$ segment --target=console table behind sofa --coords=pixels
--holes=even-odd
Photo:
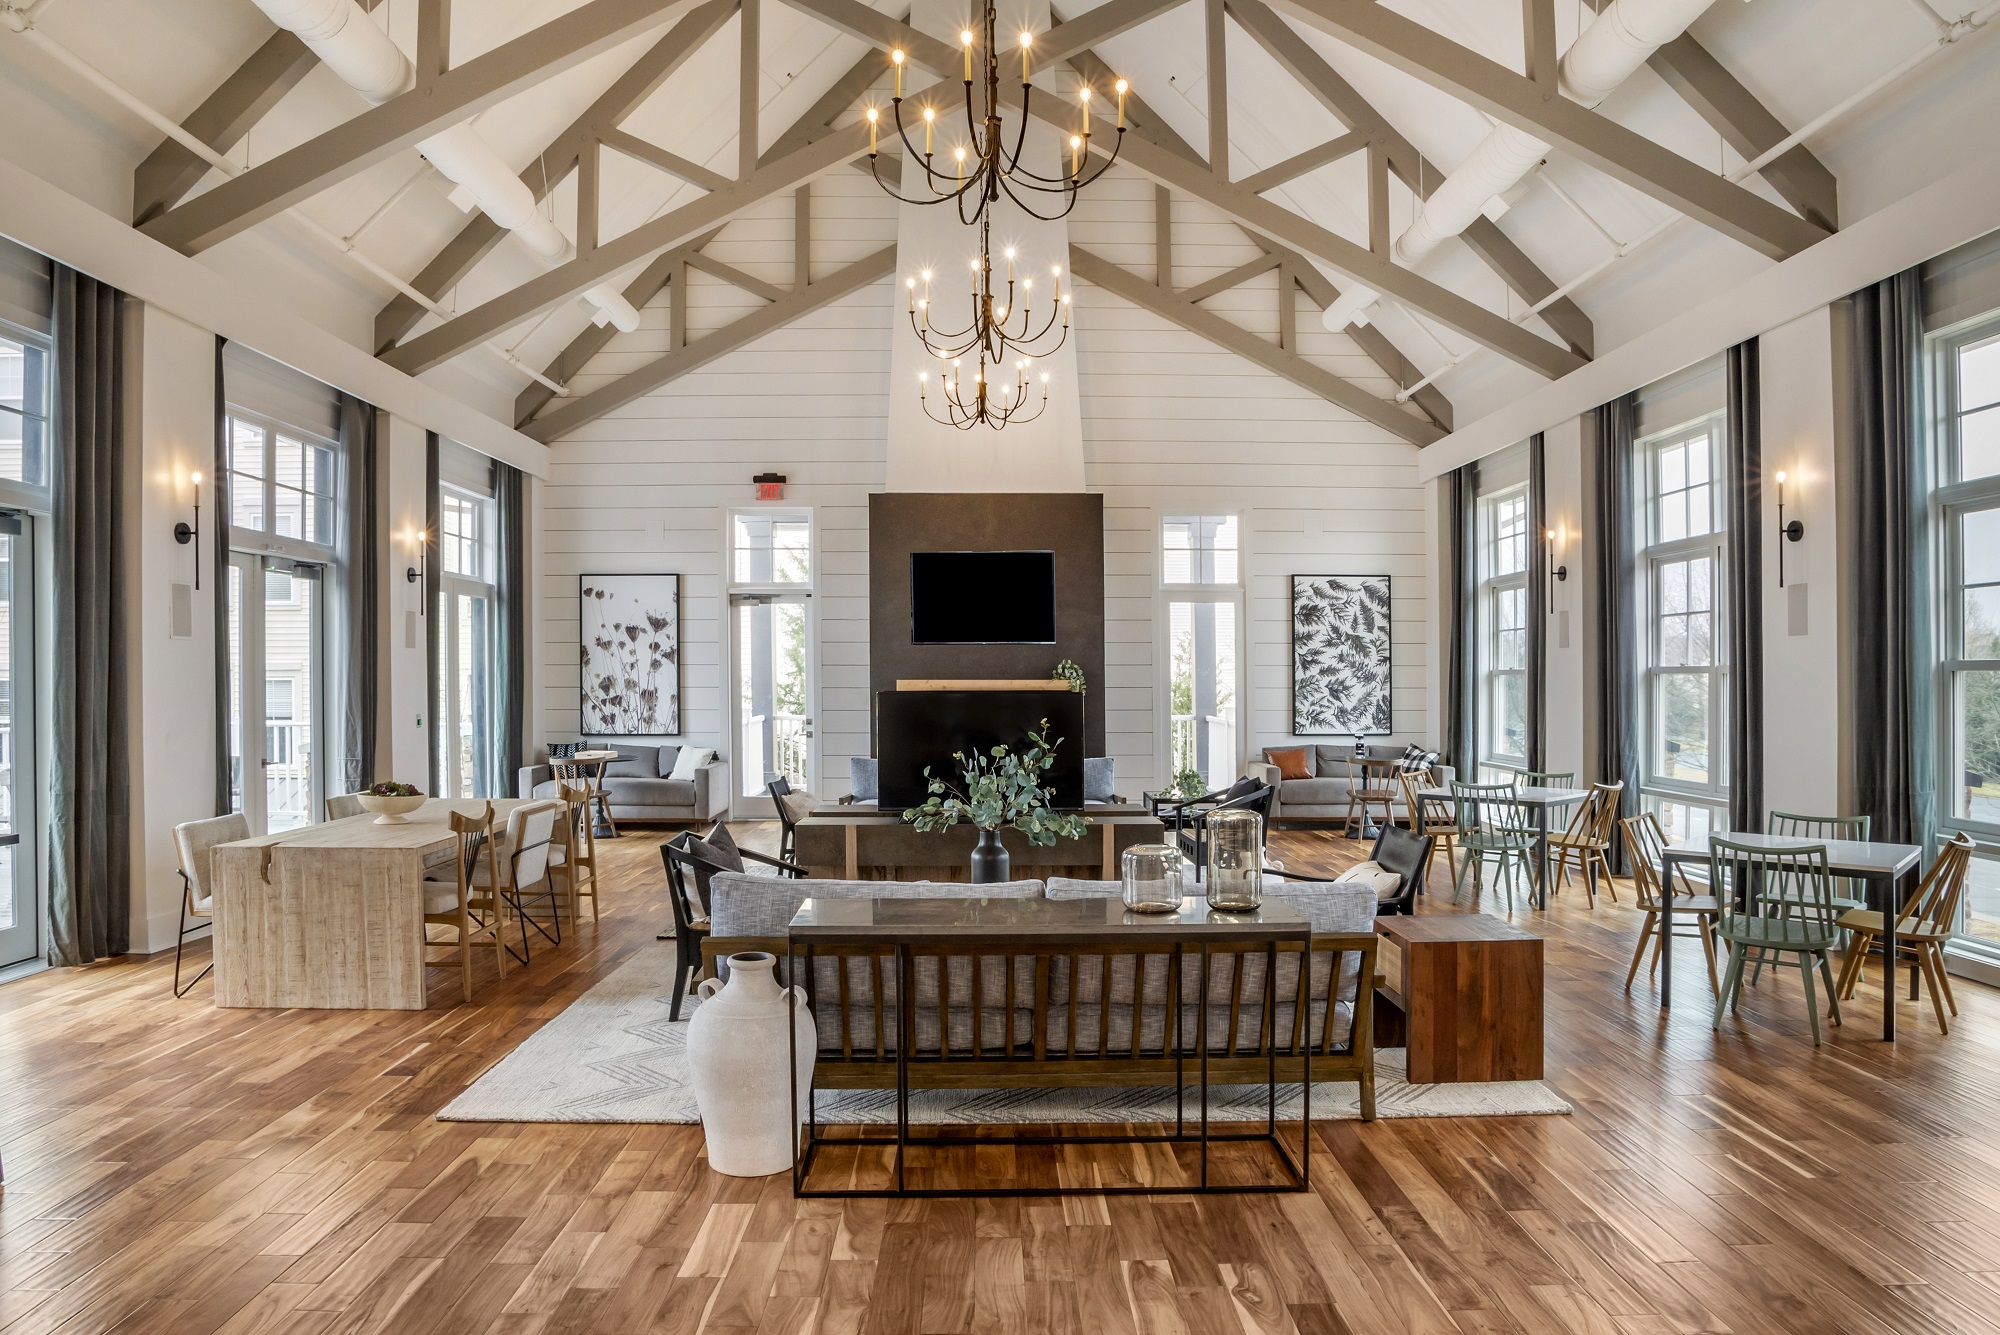
[[[1373,894],[1356,886],[1285,887],[1277,896],[1312,921],[1311,967],[1302,971],[1296,947],[1279,953],[1274,1016],[1264,1016],[1266,950],[1212,951],[1207,996],[1187,959],[1171,992],[1172,954],[1138,947],[1045,947],[1003,955],[967,954],[947,945],[917,955],[912,1082],[919,1088],[1007,1088],[1172,1085],[1175,1071],[1168,998],[1178,991],[1184,1040],[1191,1043],[1199,1018],[1208,1026],[1210,1078],[1214,1083],[1262,1083],[1275,1048],[1280,1080],[1300,1080],[1309,1043],[1314,1082],[1356,1082],[1364,1121],[1374,1119],[1373,1000],[1377,947]],[[781,879],[724,873],[711,880],[711,936],[702,949],[708,965],[738,951],[761,950],[786,958],[788,925],[805,898],[1070,897],[1116,895],[1115,882],[1027,881],[976,887],[925,882]],[[821,1041],[814,1083],[824,1088],[894,1088],[896,1080],[894,962],[864,949],[818,960],[808,984]]]

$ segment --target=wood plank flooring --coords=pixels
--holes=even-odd
[[[1760,986],[1717,1035],[1696,947],[1684,943],[1671,1021],[1646,983],[1621,990],[1638,919],[1629,892],[1588,912],[1578,891],[1516,921],[1547,933],[1549,1079],[1577,1106],[1573,1117],[1320,1123],[1309,1196],[795,1202],[784,1178],[742,1181],[707,1172],[699,1127],[440,1124],[436,1109],[669,923],[654,831],[601,845],[607,871],[603,922],[459,1005],[455,974],[434,974],[428,1012],[219,1011],[205,983],[174,1001],[167,956],[43,974],[0,987],[0,1332],[353,1333],[733,1332],[751,1335],[1375,1335],[1495,1332],[1649,1335],[1708,1331],[1880,1335],[2000,1330],[2000,994],[1960,981],[1963,1016],[1950,1038],[1906,1001],[1900,1045],[1879,1043],[1879,990],[1867,986],[1822,1050],[1811,1048],[1796,977]],[[1278,832],[1276,851],[1295,867],[1328,869],[1354,860],[1356,845],[1319,832]],[[1427,910],[1445,910],[1450,891],[1440,868]],[[1005,1164],[978,1151],[974,1171],[989,1179]]]

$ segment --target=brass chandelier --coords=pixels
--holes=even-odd
[[[939,171],[933,158],[939,113],[934,105],[922,106],[924,195],[908,196],[881,178],[878,146],[880,111],[869,108],[871,170],[883,191],[900,202],[916,205],[955,204],[961,221],[979,229],[979,246],[971,265],[970,311],[963,326],[943,327],[933,319],[931,271],[906,279],[911,325],[929,355],[939,358],[939,400],[929,400],[929,371],[919,374],[920,403],[930,419],[961,430],[1033,421],[1047,407],[1049,375],[1040,373],[1041,396],[1033,398],[1033,362],[1057,352],[1067,339],[1071,293],[1063,291],[1061,264],[1054,265],[1046,313],[1037,318],[1033,277],[1015,278],[1016,250],[1006,249],[1004,286],[998,292],[990,236],[991,208],[1003,193],[1028,216],[1048,223],[1068,216],[1081,189],[1098,179],[1116,161],[1122,141],[1127,80],[1115,80],[1118,138],[1109,157],[1088,173],[1092,89],[1086,81],[1079,88],[1080,125],[1068,138],[1068,172],[1053,177],[1032,171],[1022,162],[1031,102],[1032,32],[1020,33],[1022,87],[1019,122],[1009,151],[1001,118],[996,15],[992,0],[984,0],[981,17],[983,41],[970,25],[961,31],[966,128],[971,144],[953,147],[951,172]],[[901,114],[906,53],[898,48],[890,54],[896,85],[890,113],[911,163],[920,157]],[[975,113],[975,51],[979,51],[984,94],[983,116]],[[1047,212],[1031,200],[1047,196]]]

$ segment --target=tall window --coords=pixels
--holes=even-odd
[[[792,789],[807,790],[813,769],[814,704],[811,597],[814,576],[811,511],[758,509],[731,513],[729,535],[730,599],[733,619],[732,648],[734,661],[738,791],[732,798],[732,811],[743,817],[769,814],[768,784],[781,776]]]
[[[49,383],[47,346],[39,339],[24,333],[11,333],[8,326],[0,325],[0,478],[36,487],[45,484],[44,462],[49,434]]]
[[[34,832],[38,829],[35,775],[33,662],[34,631],[31,515],[48,512],[46,456],[53,361],[46,335],[0,321],[0,510],[0,641],[0,968],[32,959],[42,951],[42,907]]]
[[[1481,703],[1481,767],[1508,772],[1526,768],[1526,682],[1528,497],[1525,482],[1479,500],[1479,548],[1482,699]]]
[[[259,831],[294,828],[319,819],[323,801],[324,643],[322,573],[336,561],[334,528],[339,484],[337,444],[258,411],[231,404],[227,423],[231,559],[229,582],[232,805]]]
[[[1932,351],[1938,391],[1941,481],[1936,494],[1943,603],[1939,640],[1944,659],[1938,696],[1946,734],[1939,791],[1948,803],[1942,823],[1950,830],[1966,830],[1985,844],[2000,838],[2000,318],[1990,318],[1937,342]],[[2000,960],[2000,862],[1978,857],[1971,866],[1958,946]]]
[[[1239,770],[1239,630],[1241,614],[1239,521],[1236,515],[1182,515],[1163,518],[1161,542],[1162,585],[1166,596],[1165,649],[1169,703],[1166,744],[1169,779],[1193,769],[1209,789],[1226,787]]]
[[[506,776],[497,774],[494,666],[497,649],[496,555],[491,547],[498,519],[493,498],[443,484],[439,488],[439,543],[441,571],[437,607],[441,668],[435,683],[434,717],[442,733],[442,797],[494,797],[511,791]]]
[[[1639,562],[1643,587],[1645,665],[1642,806],[1657,813],[1671,841],[1692,838],[1727,828],[1727,770],[1725,762],[1728,675],[1723,653],[1722,563],[1725,537],[1719,477],[1723,436],[1721,418],[1711,417],[1638,442],[1638,460],[1644,482],[1641,531],[1647,544]]]

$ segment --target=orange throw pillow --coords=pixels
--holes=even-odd
[[[1279,768],[1280,778],[1286,780],[1313,778],[1308,759],[1309,748],[1301,747],[1293,749],[1269,750],[1265,752],[1268,762]]]

